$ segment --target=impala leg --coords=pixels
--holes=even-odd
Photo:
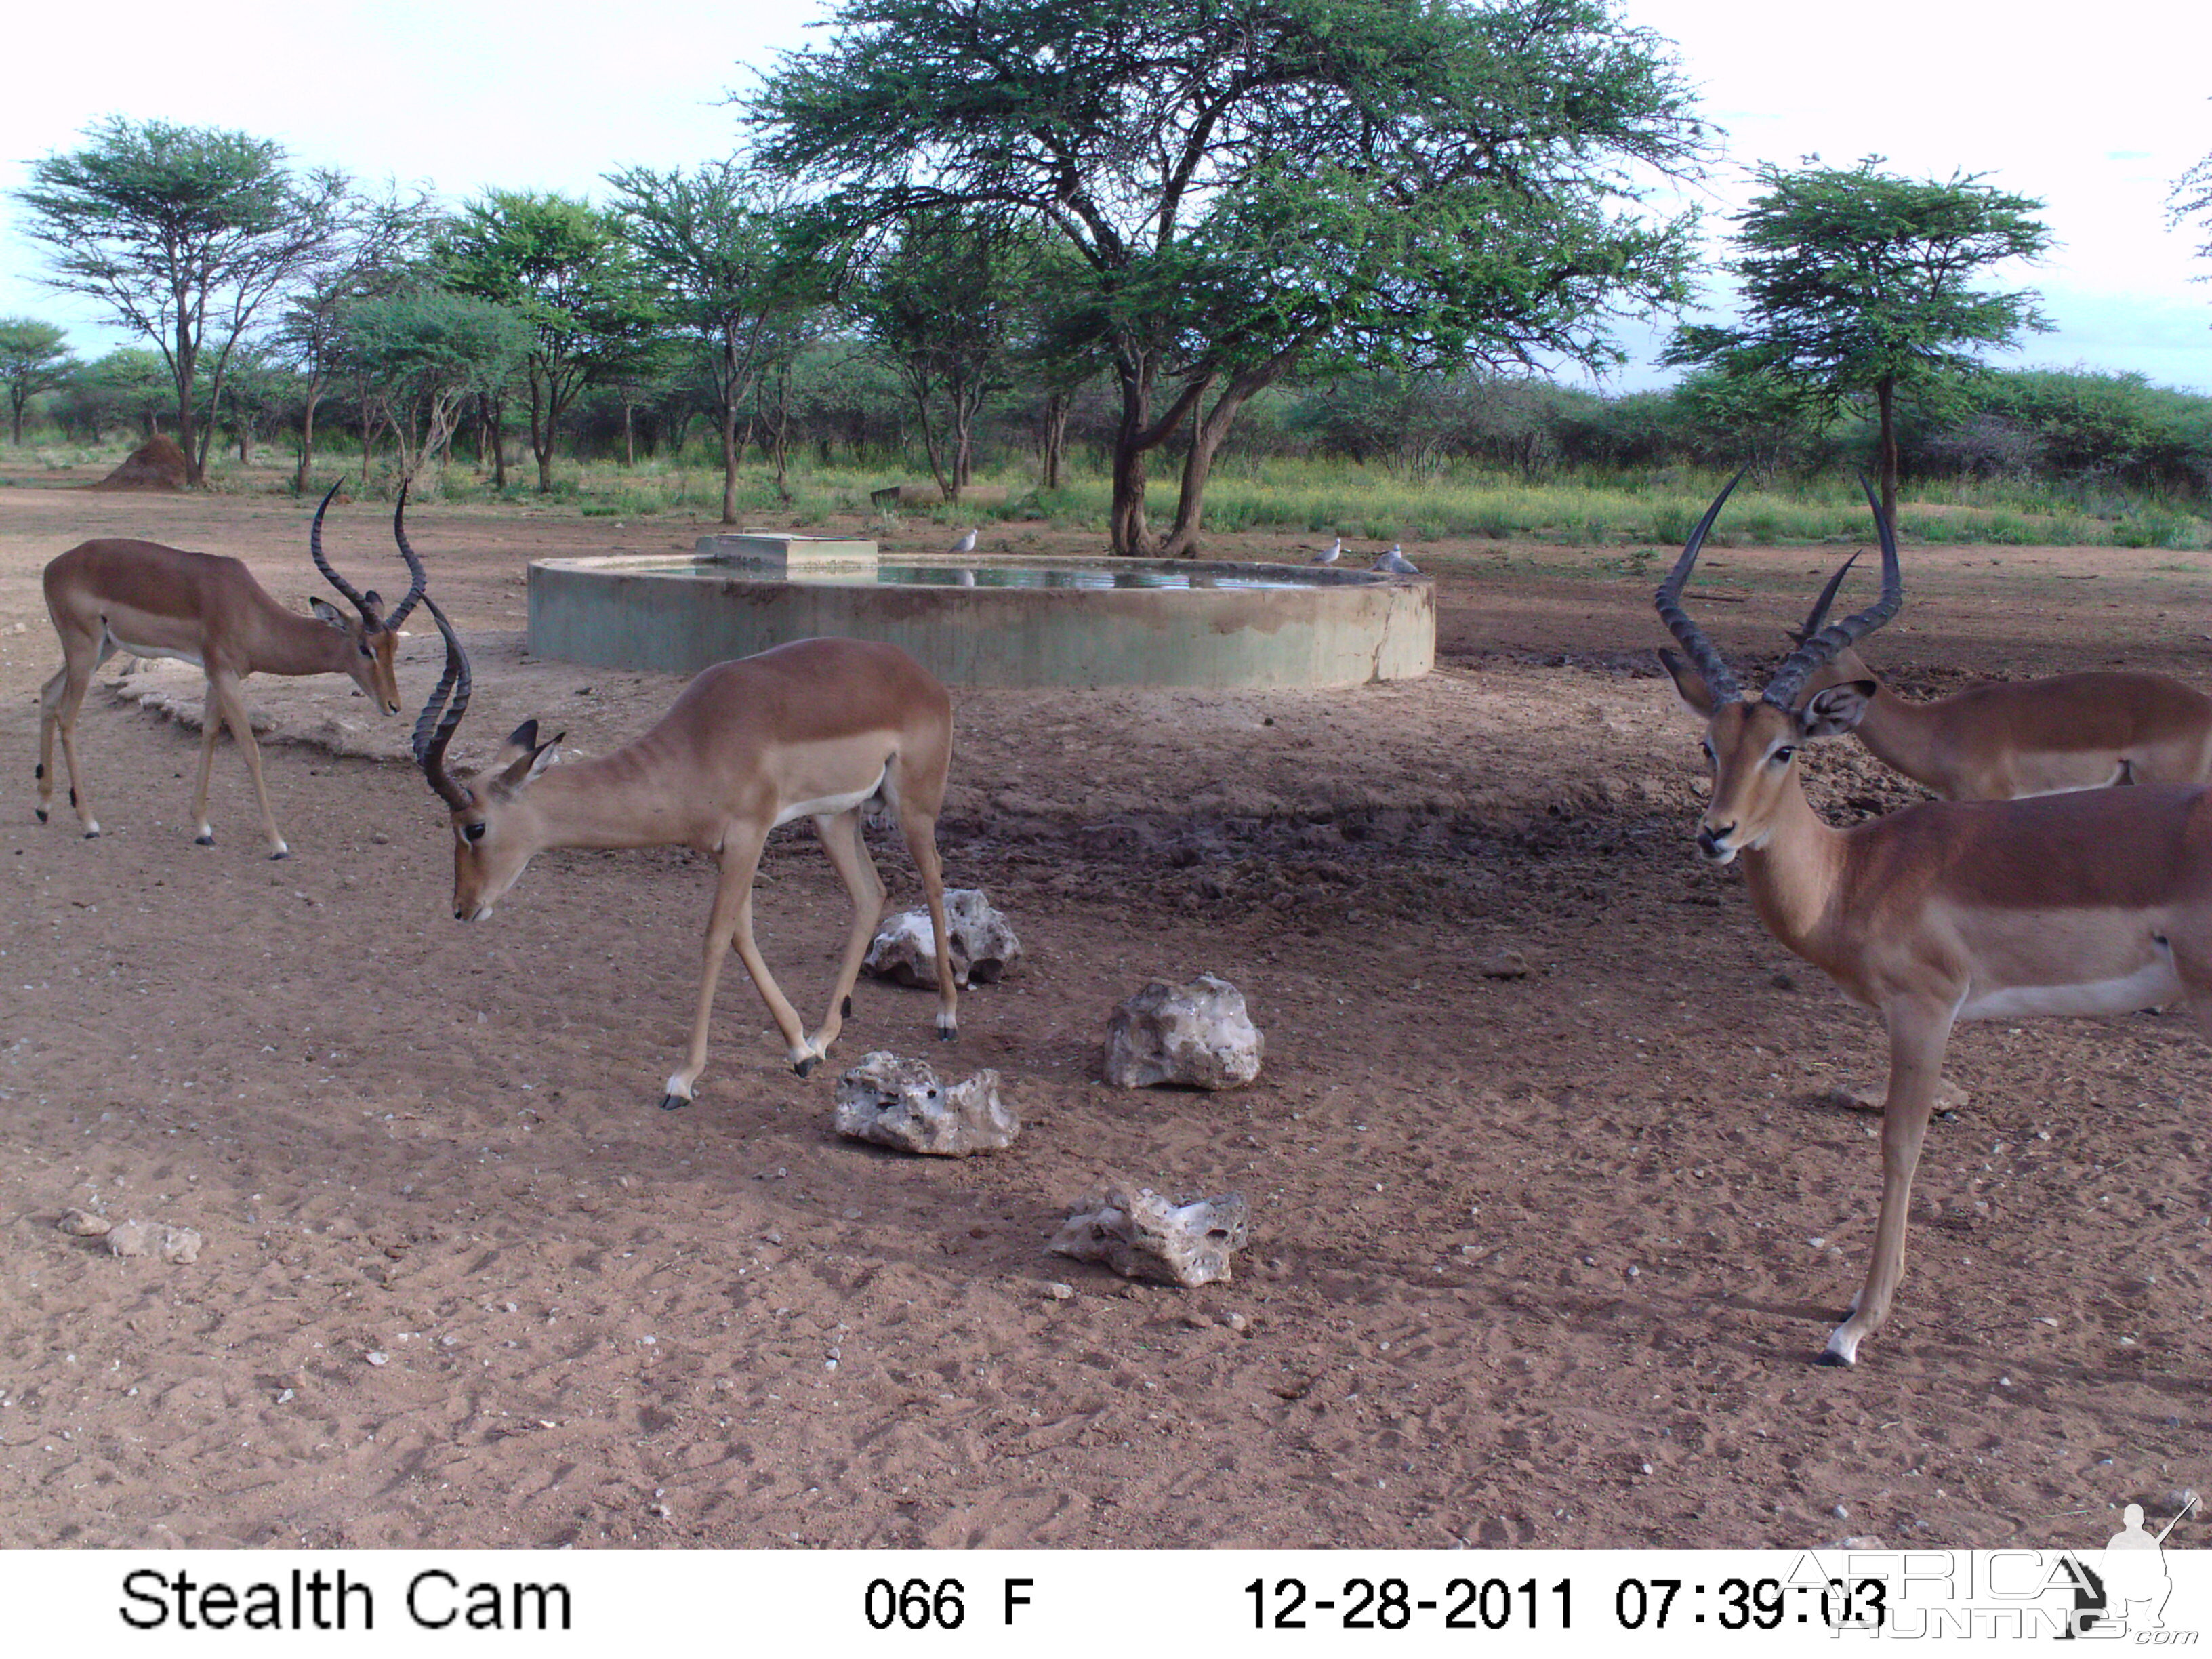
[[[101,834],[80,772],[74,739],[76,718],[94,670],[106,657],[88,646],[79,651],[65,648],[65,665],[41,690],[41,732],[37,816],[42,823],[48,819],[53,781],[52,738],[58,730],[69,775],[70,804],[77,813],[84,836],[90,839]]]
[[[952,1042],[957,1037],[957,990],[951,960],[949,928],[945,907],[941,865],[934,842],[934,817],[912,810],[902,799],[899,804],[902,831],[921,879],[933,928],[939,986],[938,1034],[941,1041]]]
[[[66,664],[42,686],[40,695],[40,757],[35,769],[36,792],[35,816],[40,823],[48,822],[52,793],[54,741],[59,702],[70,672]]]
[[[214,749],[224,718],[212,679],[208,684],[203,710],[203,737],[193,809],[195,844],[211,847],[214,842],[208,807]]]
[[[289,849],[278,830],[266,790],[261,759],[239,681],[231,675],[210,673],[210,694],[216,701],[248,767],[264,822],[264,835],[272,860],[288,857]],[[204,732],[204,755],[206,740]]]
[[[887,891],[866,845],[860,807],[842,814],[815,818],[815,825],[827,855],[844,884],[854,904],[854,920],[821,1028],[813,1040],[813,1052],[824,1054],[842,1030],[842,1022],[850,1012],[850,997],[863,959],[881,916]]]
[[[752,886],[766,831],[745,830],[742,842],[734,830],[720,852],[720,873],[703,944],[702,970],[691,1038],[684,1066],[668,1079],[661,1104],[664,1109],[675,1109],[693,1099],[696,1082],[705,1064],[713,1003],[723,963],[732,943],[784,1038],[795,1070],[805,1076],[819,1056],[807,1043],[800,1018],[773,980],[754,943],[751,921]]]
[[[1914,1002],[1894,1006],[1887,1012],[1892,1060],[1881,1137],[1883,1187],[1874,1251],[1866,1280],[1855,1299],[1850,1317],[1832,1334],[1817,1363],[1827,1365],[1854,1365],[1858,1345],[1885,1322],[1902,1273],[1911,1190],[1934,1104],[1942,1064],[1956,1006]]]

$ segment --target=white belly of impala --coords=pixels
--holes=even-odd
[[[2181,1000],[2184,991],[2167,952],[2161,951],[2148,963],[2130,975],[2071,984],[2011,987],[1970,993],[1959,1012],[1959,1018],[2002,1018],[2023,1015],[2064,1015],[2094,1016],[2125,1013]]]
[[[107,635],[111,646],[121,651],[140,658],[167,658],[181,661],[198,666],[204,666],[201,654],[182,647],[143,645],[123,639],[110,631]]]
[[[851,810],[874,797],[881,788],[886,767],[871,784],[857,791],[790,804],[781,810],[774,823],[778,826],[803,817],[834,817]]]

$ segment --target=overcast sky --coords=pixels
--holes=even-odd
[[[1755,162],[1849,164],[1871,152],[1915,178],[1985,173],[1990,185],[2042,199],[2058,246],[2042,264],[2003,274],[2005,285],[2037,287],[2057,328],[2000,362],[2140,371],[2158,383],[2212,392],[2212,264],[2191,254],[2205,233],[2166,229],[2163,204],[2174,179],[2212,149],[2212,9],[2197,0],[2110,0],[2062,27],[1958,0],[1860,0],[1850,8],[1787,9],[1763,0],[1626,0],[1626,15],[1673,40],[1730,158],[1698,193],[1717,252]],[[670,167],[730,153],[738,134],[726,94],[810,36],[805,25],[826,9],[811,0],[633,0],[626,6],[539,0],[502,5],[233,0],[218,9],[111,0],[84,10],[44,5],[9,26],[12,73],[0,102],[0,191],[21,186],[29,166],[109,113],[233,128],[283,142],[295,160],[429,184],[451,201],[495,186],[598,193],[603,173],[636,163]],[[37,252],[13,231],[14,203],[0,200],[0,314],[35,314],[64,325],[84,354],[118,343],[92,307],[40,287]],[[1672,378],[1650,363],[1663,330],[1623,332],[1632,361],[1611,383],[1632,390]]]

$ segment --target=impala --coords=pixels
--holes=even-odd
[[[445,753],[471,698],[467,655],[435,600],[424,600],[447,645],[447,669],[415,727],[416,754],[431,787],[450,808],[454,842],[453,915],[461,921],[483,920],[542,848],[686,846],[717,860],[720,875],[706,930],[702,976],[687,1060],[665,1083],[664,1110],[689,1103],[704,1064],[717,980],[732,943],[782,1035],[793,1069],[804,1078],[824,1055],[851,1010],[850,994],[886,896],[862,835],[863,808],[879,802],[895,814],[923,884],[934,935],[939,983],[938,1036],[949,1042],[957,1036],[957,1000],[934,829],[945,795],[951,738],[951,706],[945,689],[896,647],[845,639],[808,639],[706,669],[691,680],[657,726],[606,757],[554,767],[561,735],[541,743],[534,719],[517,728],[484,768],[464,778],[448,771]],[[809,817],[854,905],[854,920],[821,1026],[811,1036],[769,973],[755,942],[750,901],[756,870],[770,830]]]
[[[2146,672],[2083,672],[2017,683],[1984,684],[1924,704],[1905,701],[1883,684],[1848,644],[1810,675],[1805,689],[1814,695],[1840,683],[1863,683],[1871,689],[1856,732],[1869,750],[1890,766],[1949,800],[2003,799],[2124,784],[2212,782],[2212,699],[2170,677]],[[1832,577],[1794,641],[1801,645],[1816,632],[1856,555]]]
[[[2202,1026],[2212,1027],[2212,799],[2204,790],[2164,786],[2061,793],[2023,800],[1925,803],[1838,831],[1815,816],[1802,790],[1796,748],[1857,726],[1876,695],[1871,684],[1853,680],[1799,696],[1810,675],[1895,614],[1903,597],[1894,537],[1876,505],[1883,590],[1875,605],[1815,632],[1784,661],[1758,702],[1745,702],[1725,661],[1680,606],[1681,589],[1729,491],[1723,490],[1655,598],[1660,616],[1690,658],[1660,653],[1684,702],[1703,720],[1714,782],[1696,839],[1705,859],[1720,865],[1741,858],[1756,913],[1776,940],[1829,975],[1851,1000],[1880,1013],[1887,1024],[1891,1062],[1881,1137],[1883,1183],[1872,1260],[1847,1320],[1830,1336],[1820,1362],[1850,1365],[1863,1340],[1885,1321],[1901,1273],[1909,1197],[1950,1031],[1957,1018],[2121,1013],[2189,996]]]
[[[335,572],[322,552],[320,527],[336,485],[317,508],[311,532],[311,554],[317,568],[359,614],[354,621],[319,599],[311,600],[313,617],[302,617],[277,603],[239,560],[131,539],[97,539],[81,544],[52,560],[43,573],[46,603],[64,649],[64,665],[42,688],[37,817],[47,822],[53,788],[52,744],[58,730],[70,777],[70,797],[88,839],[101,833],[77,762],[76,719],[94,671],[119,650],[143,657],[172,657],[202,667],[206,678],[201,751],[193,812],[195,842],[213,846],[208,799],[214,748],[221,726],[227,722],[251,772],[271,859],[289,855],[270,804],[240,682],[254,672],[288,675],[344,672],[387,714],[400,711],[394,663],[399,626],[423,593],[424,573],[410,554],[410,591],[387,617],[377,592],[359,593]]]

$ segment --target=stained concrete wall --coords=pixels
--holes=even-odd
[[[1246,688],[1348,685],[1419,677],[1434,666],[1434,589],[1427,579],[1286,568],[1279,573],[1311,585],[1279,588],[1106,589],[839,585],[749,580],[704,566],[701,575],[669,571],[665,560],[605,558],[533,562],[528,571],[529,642],[534,654],[583,663],[684,673],[801,638],[842,635],[900,645],[947,684],[967,686],[1171,685]],[[1247,577],[1278,573],[1251,565],[1177,564],[1178,574]]]

